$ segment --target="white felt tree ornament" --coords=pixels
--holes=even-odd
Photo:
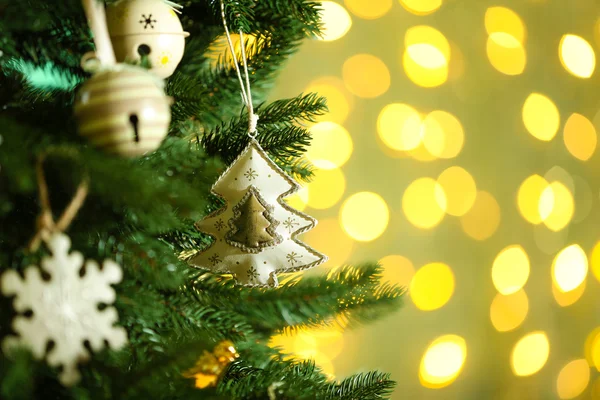
[[[221,176],[211,190],[225,201],[225,206],[197,223],[195,227],[213,237],[213,244],[189,260],[192,265],[209,269],[219,273],[233,274],[240,284],[278,286],[276,272],[291,272],[311,268],[326,261],[327,257],[300,241],[296,236],[313,228],[316,224],[316,220],[286,204],[283,199],[299,190],[299,185],[274,163],[264,151],[256,140],[252,138],[249,144],[241,154]]]
[[[4,295],[9,296],[15,295],[14,308],[19,314],[13,321],[13,330],[20,336],[7,336],[2,343],[5,352],[16,346],[24,345],[30,349],[36,358],[43,359],[50,341],[55,343],[47,355],[48,365],[64,367],[59,376],[62,384],[69,387],[79,381],[80,374],[77,368],[78,363],[89,359],[90,355],[83,343],[87,341],[95,352],[103,349],[106,341],[111,348],[118,349],[127,342],[127,335],[124,328],[114,326],[118,319],[116,308],[108,306],[102,310],[97,309],[100,304],[111,305],[116,297],[115,291],[110,285],[120,282],[122,278],[122,271],[119,265],[109,260],[104,261],[102,268],[94,261],[84,261],[83,255],[78,252],[69,253],[70,239],[65,234],[56,232],[45,241],[53,256],[44,258],[41,263],[41,268],[51,276],[49,281],[44,280],[37,266],[30,266],[25,271],[23,280],[16,271],[8,271],[3,274],[1,288]],[[29,310],[33,312],[29,318],[21,314]]]

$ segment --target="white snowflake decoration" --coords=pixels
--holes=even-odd
[[[14,301],[14,309],[20,313],[30,310],[34,313],[30,318],[19,314],[13,321],[13,328],[20,336],[8,336],[2,343],[5,352],[16,346],[24,345],[30,348],[36,358],[44,359],[48,342],[53,340],[54,346],[47,355],[47,363],[54,367],[63,366],[59,377],[62,384],[69,387],[79,381],[80,374],[77,368],[78,363],[89,359],[90,355],[83,343],[87,340],[94,351],[99,351],[104,347],[105,339],[112,349],[118,349],[128,341],[125,328],[112,326],[119,320],[115,307],[107,307],[101,311],[97,309],[99,304],[112,304],[116,297],[115,291],[110,285],[120,282],[122,278],[122,271],[119,265],[109,260],[104,261],[102,271],[97,262],[89,260],[84,264],[83,254],[76,252],[69,253],[71,242],[68,236],[56,232],[47,242],[47,246],[52,253],[52,257],[43,258],[40,267],[52,277],[49,281],[44,281],[37,266],[30,266],[25,271],[25,280],[15,271],[6,271],[2,277],[2,292],[7,296],[17,295]],[[85,274],[81,278],[80,271],[84,265]]]

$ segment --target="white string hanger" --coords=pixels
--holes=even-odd
[[[225,14],[225,8],[223,0],[220,0],[221,12],[222,19],[229,47],[232,57],[234,65],[238,78],[240,84],[242,100],[248,110],[249,117],[248,126],[248,134],[253,140],[256,136],[256,130],[259,117],[254,111],[252,100],[252,96],[249,77],[245,47],[244,36],[242,29],[239,30],[241,51],[241,56],[244,69],[245,79],[245,85],[238,62],[234,47],[228,27]]]

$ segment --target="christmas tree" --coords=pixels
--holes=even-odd
[[[321,325],[338,325],[345,328],[370,321],[398,308],[402,289],[380,283],[381,269],[375,264],[341,267],[327,274],[292,277],[276,288],[240,286],[231,275],[215,273],[206,263],[188,263],[213,245],[211,236],[194,225],[224,206],[222,200],[209,194],[220,173],[252,143],[248,135],[248,112],[240,105],[239,84],[229,58],[221,57],[216,65],[210,47],[224,33],[219,2],[204,0],[189,1],[179,17],[188,36],[181,61],[172,76],[180,46],[156,47],[158,35],[148,34],[146,42],[136,44],[133,56],[126,44],[132,38],[114,34],[116,56],[149,68],[165,80],[165,93],[173,99],[168,136],[156,151],[147,151],[168,119],[153,81],[133,65],[95,73],[93,77],[80,66],[83,55],[95,49],[89,24],[80,1],[23,0],[0,3],[0,126],[0,270],[3,279],[0,300],[0,397],[4,399],[68,398],[89,399],[192,398],[217,399],[386,399],[394,385],[387,374],[376,372],[358,374],[339,381],[332,380],[311,361],[296,360],[267,345],[273,335]],[[232,31],[240,30],[255,38],[246,48],[250,81],[260,122],[256,139],[280,171],[299,181],[308,181],[315,171],[302,157],[312,137],[303,124],[326,111],[326,101],[315,93],[264,103],[275,77],[304,39],[319,35],[319,6],[309,0],[224,1],[225,16]],[[310,217],[288,211],[308,222],[297,226],[270,213],[265,194],[248,190],[230,227],[230,240],[251,247],[263,243],[279,247],[277,228],[300,233],[312,226]],[[168,1],[169,12],[162,14],[152,8],[139,15],[120,11],[124,2],[106,1],[106,7],[117,7],[109,25],[134,17],[135,29],[147,32],[175,24],[177,5]],[[107,115],[104,105],[116,92],[129,108],[134,101],[146,102],[143,108]],[[301,258],[285,259],[292,266],[272,265],[272,271],[291,272]],[[143,6],[151,7],[151,0],[135,0]],[[136,155],[146,153],[134,159],[116,154]]]

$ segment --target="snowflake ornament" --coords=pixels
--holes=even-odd
[[[113,326],[119,318],[115,307],[106,306],[102,311],[98,309],[99,304],[111,305],[116,297],[115,290],[109,285],[119,283],[122,278],[122,271],[119,265],[109,260],[104,261],[102,268],[94,261],[89,260],[85,262],[82,254],[78,252],[69,253],[71,242],[67,234],[55,233],[45,242],[53,256],[44,258],[41,263],[41,268],[52,277],[48,281],[44,280],[37,266],[29,266],[24,273],[24,280],[16,271],[7,271],[2,275],[1,290],[5,296],[15,296],[14,307],[19,314],[13,321],[13,329],[19,336],[7,336],[2,344],[5,353],[16,346],[28,346],[36,358],[43,359],[49,342],[55,343],[47,355],[47,361],[50,366],[63,368],[59,375],[61,383],[66,386],[71,386],[81,380],[77,364],[90,358],[90,354],[84,345],[86,340],[94,351],[101,351],[106,342],[113,349],[119,349],[128,342],[125,328]],[[27,317],[22,314],[30,310],[33,316]],[[83,276],[79,275],[83,266]]]

